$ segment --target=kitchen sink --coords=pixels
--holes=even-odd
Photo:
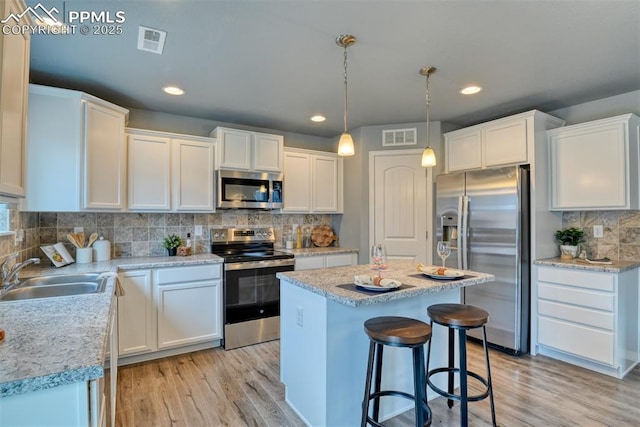
[[[66,296],[87,294],[104,292],[105,286],[107,281],[107,277],[102,277],[97,273],[87,273],[83,274],[63,275],[56,275],[36,277],[23,280],[16,286],[7,291],[0,297],[0,301],[10,301],[41,298],[46,298]]]

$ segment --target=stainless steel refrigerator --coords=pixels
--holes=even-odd
[[[488,311],[490,315],[487,327],[487,335],[489,343],[513,354],[528,352],[529,332],[530,277],[529,262],[530,231],[529,222],[529,169],[525,166],[515,166],[453,174],[439,175],[436,179],[436,217],[438,222],[435,243],[440,240],[449,240],[453,249],[445,263],[449,267],[495,274],[496,281],[463,288],[462,297],[464,303],[480,307]],[[481,339],[481,328],[469,332],[472,337]]]

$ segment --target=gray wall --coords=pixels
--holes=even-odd
[[[334,139],[286,132],[278,130],[252,127],[212,120],[202,119],[146,110],[132,109],[130,111],[128,127],[150,130],[169,132],[208,137],[210,132],[217,126],[223,126],[238,129],[277,134],[284,136],[284,145],[288,147],[292,147],[322,151],[337,152],[337,144]]]
[[[571,125],[609,117],[630,113],[640,115],[640,90],[635,91],[586,103],[576,105],[552,111],[548,113],[566,121],[565,125]]]

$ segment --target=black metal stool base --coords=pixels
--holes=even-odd
[[[427,381],[425,363],[424,344],[431,338],[431,327],[420,321],[412,319],[397,317],[379,317],[365,322],[365,332],[369,335],[370,341],[366,380],[362,408],[361,427],[371,425],[377,427],[383,427],[379,420],[380,398],[385,397],[400,397],[414,401],[416,427],[430,426],[432,421],[432,413],[427,403],[425,385]],[[383,351],[385,345],[411,349],[413,365],[414,394],[396,390],[381,390]],[[371,416],[369,412],[370,402],[373,401],[373,408]]]
[[[440,395],[459,402],[462,398],[460,395],[447,392],[436,386],[429,378],[437,373],[460,374],[460,368],[438,368],[430,371],[427,375],[427,383],[431,389]],[[470,395],[466,397],[467,401],[479,401],[483,400],[489,396],[489,381],[473,371],[467,371],[467,375],[476,379],[485,386],[485,392],[475,395]]]
[[[429,340],[426,364],[426,387],[430,387],[436,393],[447,398],[448,407],[452,409],[454,400],[460,402],[461,422],[462,427],[468,427],[468,403],[480,401],[489,397],[493,427],[497,427],[493,393],[485,324],[488,318],[488,313],[475,307],[455,304],[442,304],[429,307],[428,310],[433,310],[430,314],[432,327],[434,322],[448,328],[448,366],[429,370],[431,343]],[[483,340],[482,340],[485,358],[486,378],[467,369],[466,330],[482,327]],[[448,380],[447,391],[441,389],[433,384],[431,377],[443,373],[447,374]],[[473,378],[481,383],[485,387],[484,391],[470,396],[468,386],[469,378]],[[459,368],[454,367],[454,349],[455,329],[459,334]],[[454,393],[454,375],[460,376],[460,394]]]

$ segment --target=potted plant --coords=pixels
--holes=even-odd
[[[578,252],[578,245],[584,241],[584,230],[577,228],[572,227],[564,229],[558,230],[555,233],[555,239],[560,245],[561,255],[561,259],[571,259],[576,257]]]
[[[177,248],[182,244],[182,240],[179,235],[174,234],[172,234],[164,238],[163,243],[163,247],[167,249],[168,251],[168,255],[171,256],[175,256],[177,252]]]

